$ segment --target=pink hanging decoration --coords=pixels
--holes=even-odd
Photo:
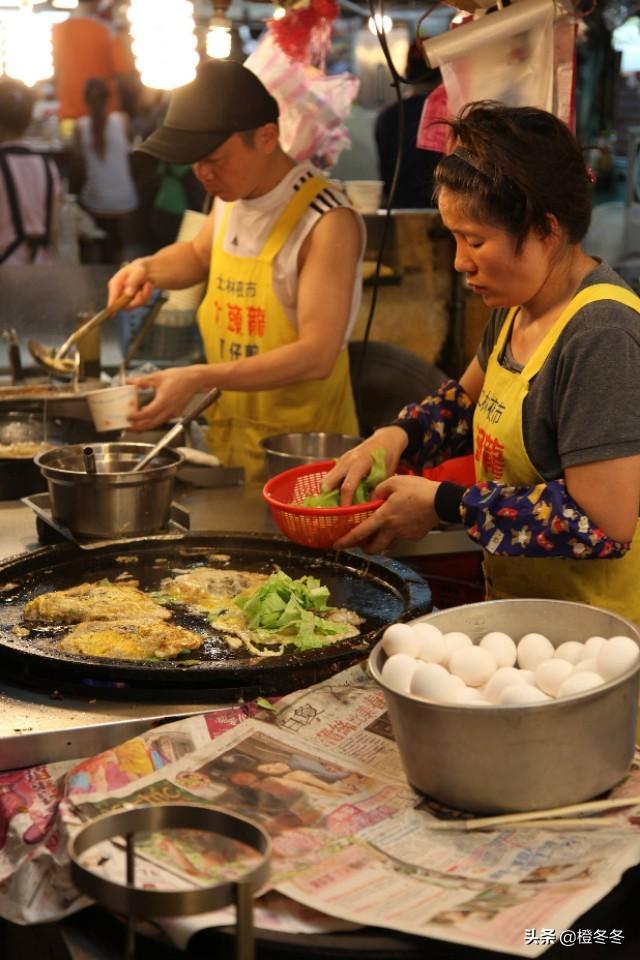
[[[331,25],[338,13],[338,5],[336,0],[305,0],[287,7],[286,15],[282,19],[269,21],[268,28],[276,43],[291,61],[317,65],[322,69],[331,44]]]

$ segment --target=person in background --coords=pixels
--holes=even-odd
[[[456,244],[455,269],[465,274],[468,287],[494,309],[476,356],[458,382],[451,380],[419,404],[408,405],[394,422],[342,457],[325,479],[328,490],[342,484],[341,502],[349,503],[358,482],[372,467],[372,450],[385,449],[387,478],[372,494],[387,501],[378,511],[335,544],[338,549],[362,544],[369,553],[383,550],[397,537],[421,538],[440,520],[464,523],[470,537],[482,545],[488,598],[537,597],[578,601],[601,606],[640,622],[640,537],[638,519],[640,488],[640,300],[607,264],[589,255],[581,246],[591,216],[591,181],[580,146],[568,128],[552,114],[533,108],[482,102],[469,104],[450,125],[456,148],[438,164],[435,179],[439,211]],[[402,457],[417,468],[468,453],[473,448],[477,481],[468,487],[411,476],[393,476]]]
[[[52,40],[54,69],[60,120],[74,120],[84,115],[86,109],[84,95],[86,83],[91,77],[99,77],[104,81],[108,92],[106,108],[109,113],[120,109],[117,85],[118,76],[128,77],[134,69],[131,55],[121,35],[115,34],[107,23],[95,15],[98,7],[96,0],[79,0],[79,5],[66,20],[52,27]]]
[[[393,208],[428,208],[433,206],[433,174],[441,154],[432,150],[424,150],[417,146],[418,131],[425,100],[440,81],[440,70],[427,67],[420,44],[415,40],[409,47],[405,73],[410,86],[402,102],[404,124],[402,140],[398,140],[400,105],[397,101],[384,108],[378,115],[375,126],[375,135],[378,157],[380,176],[384,183],[384,202],[387,203],[392,183],[398,149],[402,144],[402,158],[393,203]]]
[[[262,478],[264,468],[259,439],[285,431],[316,430],[353,434],[357,429],[346,344],[359,307],[365,225],[343,196],[308,163],[297,164],[279,145],[278,105],[254,73],[234,61],[210,60],[202,64],[194,81],[173,92],[164,124],[140,148],[165,163],[190,163],[206,191],[217,199],[205,225],[191,242],[173,244],[118,271],[108,284],[110,303],[125,291],[133,295],[132,308],[144,304],[154,288],[188,288],[208,277],[208,288],[198,314],[207,363],[166,370],[137,380],[138,384],[155,388],[155,398],[130,420],[135,429],[149,429],[180,413],[193,395],[219,385],[224,395],[208,413],[210,449],[227,465],[244,466],[248,480]]]
[[[74,148],[76,156],[81,162],[82,172],[78,177],[83,181],[79,193],[81,203],[107,235],[104,257],[106,263],[119,263],[122,259],[122,254],[131,220],[130,215],[137,207],[137,195],[129,165],[128,119],[125,114],[108,112],[109,90],[101,78],[89,78],[85,88],[85,102],[88,113],[78,119],[74,133]]]
[[[18,80],[2,77],[0,81],[0,267],[4,264],[21,265],[55,261],[58,234],[61,185],[57,167],[51,159],[33,152],[24,141],[24,135],[30,123],[35,97],[33,91]]]

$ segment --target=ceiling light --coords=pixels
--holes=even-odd
[[[72,10],[77,8],[79,4],[79,0],[51,0],[53,7],[58,9],[65,10]]]
[[[375,17],[370,17],[368,21],[368,28],[373,35],[377,35],[381,33],[388,34],[392,30],[393,24],[391,17],[384,15],[376,14]]]
[[[286,10],[284,6],[277,5],[279,6],[275,6],[271,19],[276,21],[281,19],[286,16]]]
[[[3,15],[0,21],[0,71],[30,86],[53,75],[54,70],[53,65],[51,36],[51,24],[44,18],[34,14],[31,0],[20,0],[19,9],[9,11]]]
[[[131,25],[132,49],[143,85],[156,89],[172,89],[194,80],[198,59],[193,4],[190,0],[131,0],[127,15]]]
[[[209,22],[206,38],[206,50],[208,57],[216,59],[227,59],[231,52],[231,33],[232,23],[226,15],[227,4],[226,0],[214,0],[214,13]]]

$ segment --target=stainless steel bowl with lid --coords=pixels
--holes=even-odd
[[[285,433],[264,438],[260,442],[264,452],[267,473],[270,478],[293,467],[302,466],[318,461],[336,459],[362,442],[362,438],[343,434],[317,432]]]
[[[35,460],[47,482],[53,519],[65,526],[75,535],[113,539],[141,536],[162,531],[168,524],[177,471],[185,459],[176,449],[164,448],[144,470],[133,472],[133,468],[154,446],[146,443],[113,442],[92,444],[96,467],[96,473],[87,473],[84,452],[86,445],[80,444],[54,448],[39,455]]]
[[[418,790],[451,807],[482,813],[495,813],[545,809],[586,801],[613,787],[626,775],[634,755],[640,663],[610,682],[577,695],[528,706],[467,706],[436,703],[391,689],[380,676],[386,657],[380,640],[369,656],[369,671],[383,689],[391,724],[408,781]],[[640,629],[628,619],[605,610],[570,601],[538,599],[511,599],[476,603],[431,613],[413,622],[430,622],[443,632],[464,631],[475,644],[489,631],[503,631],[516,641],[529,632],[543,633],[555,647],[568,640],[586,641],[591,636],[627,635],[640,646]]]

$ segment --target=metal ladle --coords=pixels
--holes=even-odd
[[[133,468],[132,472],[138,472],[144,469],[157,455],[164,448],[191,422],[197,418],[201,413],[219,399],[221,395],[221,390],[217,387],[213,387],[191,411],[181,417],[154,446]]]
[[[59,348],[56,352],[31,338],[26,343],[32,356],[37,362],[51,373],[65,377],[72,376],[75,372],[76,366],[75,361],[65,356],[72,347],[88,333],[101,325],[108,319],[120,310],[126,308],[133,298],[130,294],[123,294],[110,305],[97,313],[75,330]]]

